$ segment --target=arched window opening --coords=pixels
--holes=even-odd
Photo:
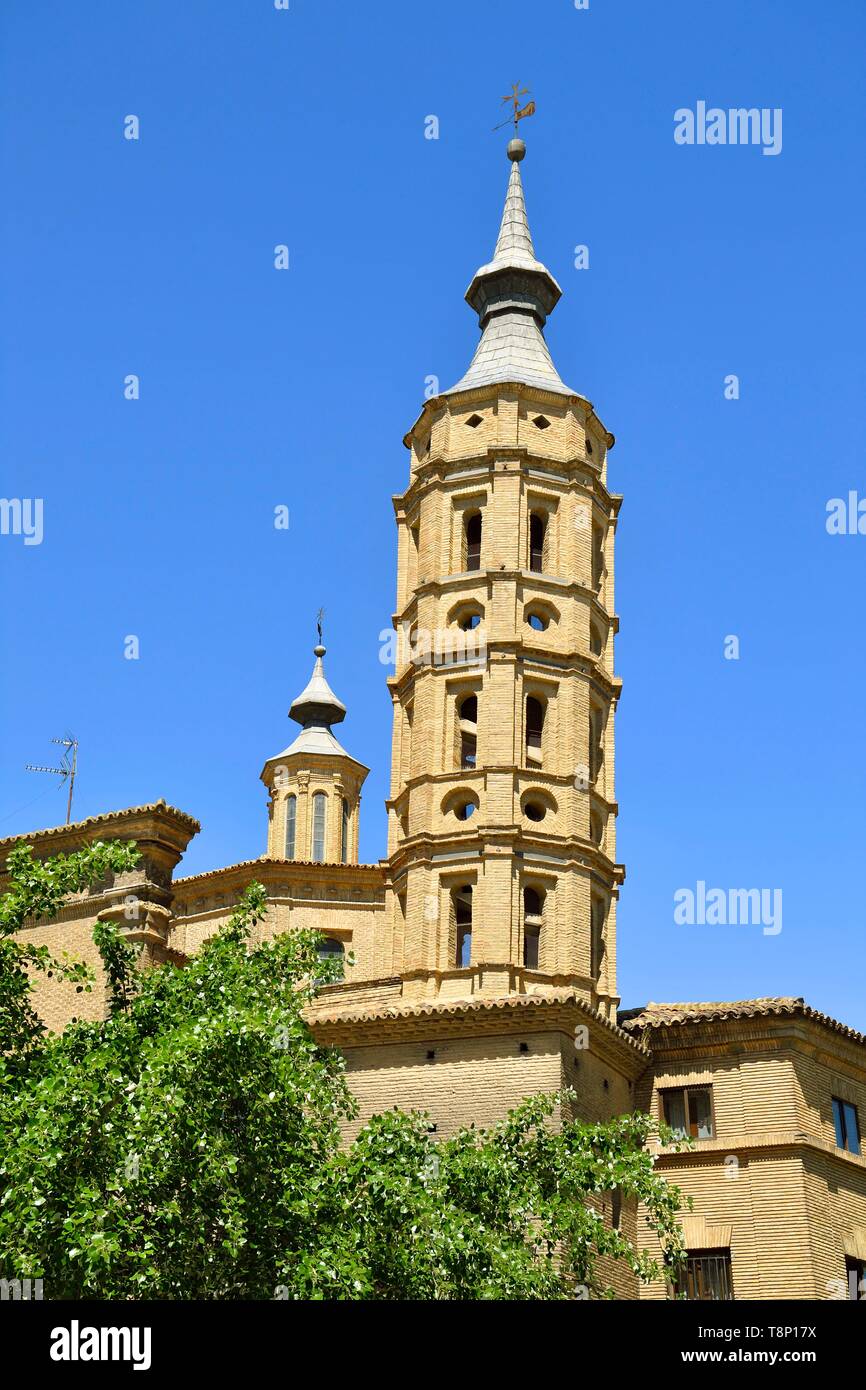
[[[404,720],[402,730],[401,744],[399,752],[401,773],[404,780],[408,780],[412,772],[412,735],[414,715],[414,704],[410,703],[404,706]]]
[[[471,963],[472,919],[472,885],[465,885],[453,891],[453,899],[456,929],[456,948],[455,963],[457,968],[468,968]]]
[[[544,549],[546,530],[546,519],[542,513],[533,512],[530,516],[529,523],[530,563],[530,570],[534,572],[542,572],[544,564]]]
[[[544,703],[533,695],[526,698],[526,732],[525,737],[527,760],[537,763],[542,762],[542,743],[545,713]]]
[[[538,969],[540,957],[540,938],[543,921],[543,910],[544,896],[537,888],[525,887],[523,894],[524,916],[524,944],[523,961],[525,968]]]
[[[600,589],[604,575],[604,534],[601,527],[593,524],[592,531],[592,587],[596,592]]]
[[[459,732],[460,740],[460,767],[465,768],[475,768],[477,756],[477,731],[478,703],[476,694],[463,698],[458,707]]]
[[[484,616],[484,609],[482,605],[474,601],[460,603],[451,610],[447,619],[449,626],[453,625],[461,631],[466,632],[474,631],[483,624]]]
[[[601,899],[596,898],[592,900],[591,913],[591,976],[597,982],[601,972],[605,951],[605,904]]]
[[[313,862],[324,862],[325,856],[325,839],[327,798],[324,792],[316,792],[313,797],[313,808],[311,850],[311,858]]]
[[[535,888],[527,886],[524,890],[524,910],[526,918],[540,919],[542,907],[542,898],[540,892]]]
[[[476,512],[466,517],[465,528],[466,556],[466,571],[479,571],[481,563],[482,517],[481,512]]]
[[[317,950],[317,955],[320,961],[332,960],[338,962],[338,974],[341,979],[344,973],[345,950],[342,942],[330,937],[326,937],[320,941]]]
[[[350,818],[350,811],[349,804],[346,798],[343,797],[341,807],[341,862],[345,865],[348,861]]]
[[[603,715],[600,709],[591,709],[589,716],[589,768],[590,778],[592,782],[596,781],[600,772],[603,762],[602,732],[603,724]]]
[[[287,799],[286,806],[285,858],[292,860],[295,856],[297,805],[295,794],[290,794]]]

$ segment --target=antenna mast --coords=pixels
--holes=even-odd
[[[52,742],[63,747],[65,752],[61,755],[61,767],[53,767],[25,764],[25,770],[33,772],[46,773],[58,776],[68,782],[69,790],[67,806],[66,825],[70,824],[73,794],[77,765],[78,739],[68,734],[65,738],[52,738]]]

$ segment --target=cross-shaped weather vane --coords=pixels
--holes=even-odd
[[[521,88],[519,83],[514,83],[510,94],[502,97],[502,104],[511,103],[513,107],[513,112],[508,118],[492,129],[497,130],[512,121],[517,133],[518,121],[535,113],[536,107],[534,100],[529,101],[526,105],[521,108],[520,101],[523,96],[531,94],[529,88]]]

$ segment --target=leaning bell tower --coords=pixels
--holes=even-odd
[[[526,213],[521,171],[526,145],[515,137],[507,147],[511,172],[493,257],[477,270],[464,297],[478,316],[481,335],[469,369],[454,386],[428,401],[404,441],[411,454],[410,486],[394,500],[398,532],[396,668],[389,682],[394,714],[389,826],[387,904],[392,974],[402,976],[405,998],[432,1001],[548,992],[565,986],[610,1019],[616,1017],[615,905],[623,875],[615,850],[614,715],[621,684],[614,675],[614,535],[621,498],[607,490],[607,455],[614,442],[587,399],[562,382],[547,347],[543,327],[562,290],[536,256]]]

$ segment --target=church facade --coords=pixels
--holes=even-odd
[[[562,291],[534,251],[521,183],[522,140],[509,143],[510,176],[494,256],[475,273],[466,295],[482,330],[471,365],[458,383],[427,401],[404,441],[410,456],[408,486],[393,499],[398,537],[391,779],[387,856],[372,866],[357,862],[361,790],[368,771],[333,733],[347,712],[327,682],[320,640],[311,679],[288,711],[301,732],[262,768],[268,810],[266,851],[261,858],[185,878],[177,869],[198,822],[163,801],[0,842],[2,855],[22,840],[48,856],[99,838],[135,839],[143,853],[137,872],[95,885],[29,934],[100,966],[90,935],[97,918],[120,920],[147,965],[185,962],[221,925],[252,878],[264,884],[270,905],[262,933],[314,926],[324,934],[323,951],[345,958],[343,981],[324,990],[310,1019],[318,1039],[343,1049],[362,1122],[385,1107],[422,1108],[443,1137],[462,1124],[492,1124],[527,1094],[571,1088],[579,1116],[598,1121],[641,1107],[694,1137],[691,1150],[658,1150],[658,1166],[694,1200],[683,1222],[689,1256],[684,1287],[691,1298],[866,1298],[866,1166],[860,1128],[866,1114],[866,1037],[792,998],[620,1007],[616,974],[616,907],[625,871],[616,858],[615,719],[621,684],[614,672],[614,544],[621,499],[609,486],[608,457],[615,440],[588,400],[560,379],[542,330]],[[40,983],[37,1002],[51,1028],[104,1007],[98,991],[83,997],[54,982]],[[638,1289],[620,1275],[619,1296],[665,1298],[664,1285]],[[623,1213],[639,1241],[650,1240],[638,1213]],[[130,927],[123,908],[133,894],[139,915]]]

